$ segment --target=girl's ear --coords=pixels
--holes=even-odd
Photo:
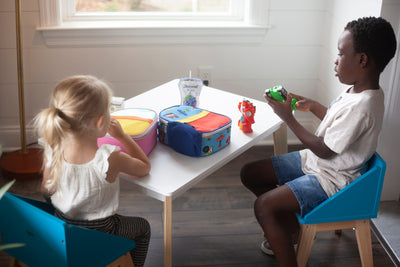
[[[99,130],[103,128],[104,119],[104,115],[103,115],[99,117],[96,122],[96,126]]]

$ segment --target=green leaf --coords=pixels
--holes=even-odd
[[[16,248],[26,246],[26,244],[22,243],[14,243],[12,244],[8,244],[0,246],[0,251],[8,249]]]
[[[0,199],[2,198],[5,193],[15,182],[15,180],[14,180],[10,182],[5,185],[1,188],[0,189]]]

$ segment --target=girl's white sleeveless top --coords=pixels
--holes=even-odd
[[[92,220],[104,218],[113,215],[117,212],[119,204],[119,177],[114,183],[109,183],[106,179],[106,175],[109,165],[108,159],[111,153],[119,150],[119,147],[108,145],[102,145],[97,151],[95,156],[90,162],[83,164],[73,164],[63,161],[59,181],[59,185],[56,191],[51,197],[52,204],[69,218],[77,220]],[[46,153],[47,161],[47,167],[49,167],[51,162],[51,151],[47,149],[48,153]]]

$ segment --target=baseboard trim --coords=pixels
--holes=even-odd
[[[274,145],[272,137],[270,141],[269,139],[261,140],[258,144],[257,142],[256,146],[272,146]],[[300,140],[296,138],[288,138],[287,142],[289,146],[290,145],[300,145],[302,144]]]
[[[20,127],[18,126],[12,125],[14,126],[1,126],[0,129],[0,145],[2,145],[2,148],[3,152],[7,152],[14,151],[20,149],[21,149],[20,131]],[[38,136],[36,131],[34,127],[32,126],[26,126],[26,131],[25,129],[26,137],[26,144],[28,145],[33,143],[37,143],[38,139]]]

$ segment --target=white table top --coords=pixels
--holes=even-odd
[[[266,102],[246,98],[256,106],[255,123],[252,125],[253,133],[246,134],[241,131],[238,126],[238,121],[241,116],[238,105],[245,97],[209,87],[203,86],[200,97],[199,107],[211,111],[229,116],[232,120],[231,135],[231,143],[221,150],[211,155],[203,157],[192,157],[181,154],[175,151],[171,148],[157,141],[157,144],[149,156],[152,166],[150,174],[141,178],[136,178],[122,173],[121,177],[139,185],[144,193],[159,200],[164,201],[166,196],[175,198],[218,169],[266,137],[270,135],[280,127],[282,120],[274,114],[272,110]],[[158,115],[161,110],[180,103],[180,95],[178,85],[178,78],[162,85],[125,101],[125,108],[147,108],[155,110]]]

